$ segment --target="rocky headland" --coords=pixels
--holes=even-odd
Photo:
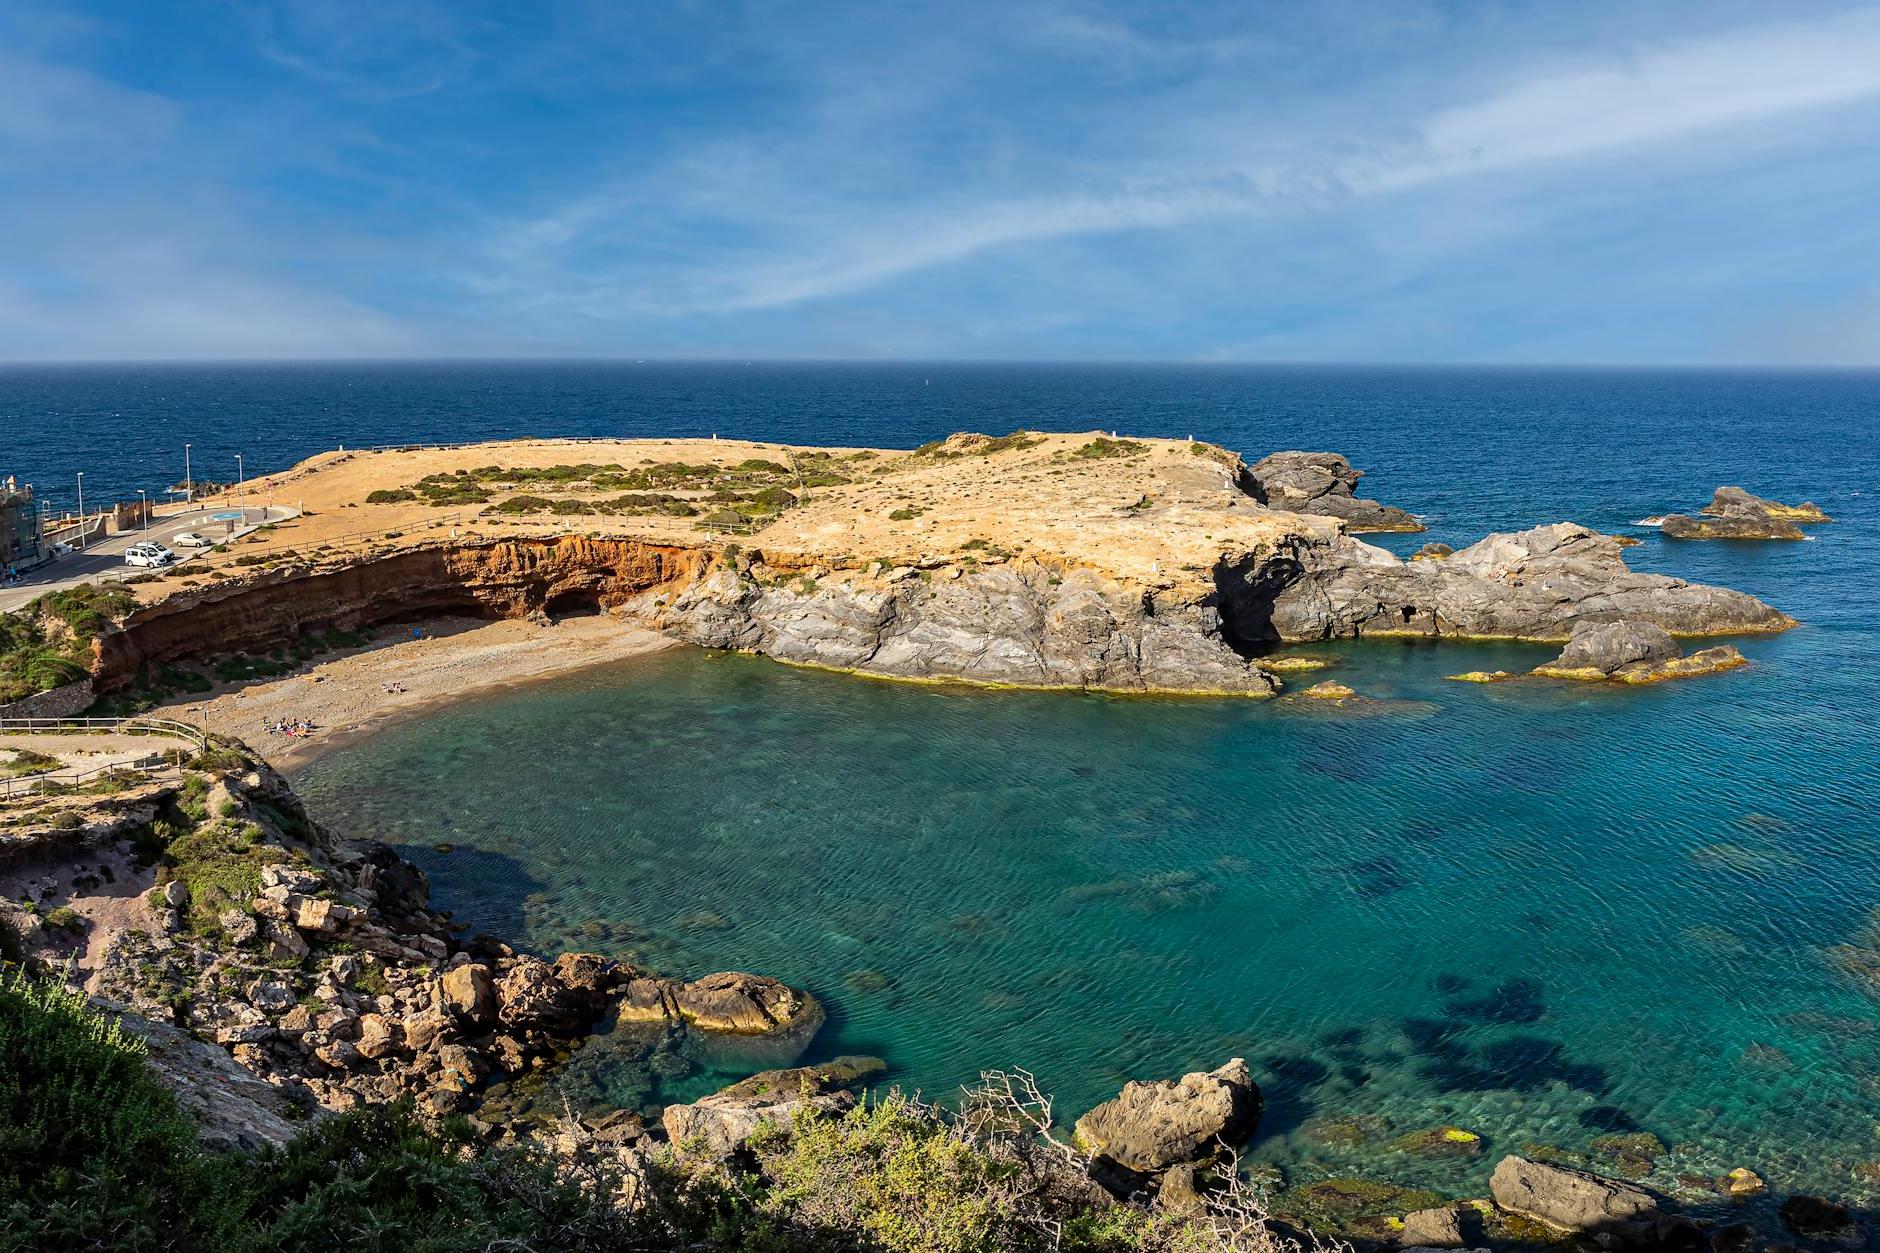
[[[253,489],[299,500],[302,516],[229,552],[138,585],[138,608],[97,640],[95,684],[106,691],[144,682],[167,666],[212,652],[259,654],[291,646],[311,632],[450,613],[503,617],[599,610],[682,641],[884,677],[1103,690],[1270,695],[1284,682],[1263,657],[1284,642],[1382,635],[1567,641],[1581,622],[1638,621],[1684,637],[1784,630],[1792,620],[1754,596],[1628,569],[1618,540],[1567,522],[1494,535],[1454,552],[1431,545],[1409,562],[1356,537],[1355,529],[1400,529],[1407,516],[1351,495],[1358,472],[1334,454],[1278,454],[1252,466],[1213,445],[1020,432],[999,438],[962,434],[912,452],[796,448],[712,441],[531,442],[397,452],[326,454]]]

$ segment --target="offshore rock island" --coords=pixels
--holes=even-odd
[[[1194,442],[1020,432],[1005,436],[957,435],[917,450],[813,449],[727,441],[543,441],[325,454],[248,488],[300,506],[302,515],[227,552],[140,583],[137,610],[97,642],[96,687],[114,691],[184,658],[287,647],[307,633],[447,613],[508,617],[599,610],[686,642],[884,677],[1078,689],[1269,695],[1282,685],[1266,655],[1290,642],[1382,635],[1566,642],[1580,623],[1628,620],[1687,637],[1780,630],[1793,620],[1746,594],[1627,569],[1618,540],[1566,522],[1489,536],[1465,549],[1404,560],[1353,535],[1355,529],[1416,529],[1409,515],[1350,495],[1358,474],[1334,454],[1277,454],[1250,468],[1236,453]]]

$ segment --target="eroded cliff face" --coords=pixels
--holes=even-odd
[[[631,540],[567,536],[465,543],[434,542],[386,554],[366,554],[336,564],[288,566],[191,590],[137,610],[119,630],[98,637],[94,682],[98,691],[117,690],[133,681],[141,669],[183,659],[238,652],[259,653],[284,646],[309,631],[366,626],[454,613],[494,617],[519,617],[533,611],[615,607],[645,593],[690,582],[710,558],[702,549]]]
[[[656,624],[694,644],[755,652],[782,660],[896,677],[1126,691],[1157,690],[1267,695],[1277,690],[1275,679],[1236,650],[1210,597],[1200,600],[1124,587],[1085,569],[1058,573],[1035,563],[1022,562],[979,570],[902,571],[883,578],[849,577],[767,585],[746,571],[721,567],[687,588],[657,615]]]

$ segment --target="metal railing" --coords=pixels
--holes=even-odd
[[[69,717],[0,717],[0,734],[100,734],[145,735],[183,739],[200,751],[208,749],[210,741],[207,732],[191,724],[175,720],[134,716],[125,718]],[[134,762],[121,762],[90,767],[57,767],[43,772],[0,779],[0,800],[35,794],[53,794],[76,789],[88,781],[115,771],[138,773],[150,778],[180,772],[180,763],[162,754],[154,754]]]
[[[88,781],[111,773],[132,773],[151,779],[181,774],[181,764],[160,755],[153,755],[134,762],[122,762],[85,768],[62,767],[35,774],[0,779],[0,800],[30,795],[61,795],[77,790]]]
[[[209,734],[195,725],[177,720],[136,716],[114,718],[106,717],[40,717],[9,716],[0,718],[0,734],[85,734],[111,733],[131,735],[152,735],[186,739],[202,750],[209,746]]]

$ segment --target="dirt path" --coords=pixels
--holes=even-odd
[[[305,764],[320,753],[385,724],[475,692],[532,681],[674,647],[668,637],[603,616],[570,617],[548,626],[525,621],[439,620],[423,624],[416,639],[410,626],[386,628],[378,644],[314,663],[300,672],[280,679],[225,686],[209,696],[165,706],[164,713],[243,740],[283,772]],[[272,724],[301,719],[312,721],[316,730],[303,738],[270,732]]]

